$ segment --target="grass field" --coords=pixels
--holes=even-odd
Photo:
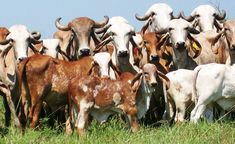
[[[10,127],[7,134],[3,134],[4,119],[3,114],[4,114],[4,110],[2,106],[2,99],[0,102],[0,125],[1,131],[0,144],[10,143],[15,144],[54,144],[68,143],[69,144],[77,143],[86,144],[106,144],[106,143],[110,144],[131,143],[136,144],[163,143],[182,144],[186,143],[191,144],[203,144],[201,143],[210,144],[215,144],[219,143],[226,144],[235,144],[235,122],[224,123],[220,122],[212,123],[201,122],[200,124],[196,125],[188,123],[184,123],[170,127],[166,125],[156,128],[142,126],[139,132],[135,134],[131,133],[128,129],[126,123],[119,120],[113,119],[106,124],[100,125],[94,121],[91,124],[88,129],[86,137],[79,138],[75,133],[69,136],[60,131],[56,129],[52,130],[46,127],[39,130],[35,130],[27,129],[25,134],[23,135],[13,127]]]

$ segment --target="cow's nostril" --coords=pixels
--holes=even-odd
[[[177,47],[180,48],[184,48],[185,46],[185,42],[177,42]]]
[[[159,59],[160,58],[156,55],[151,55],[151,59],[149,60],[154,61],[158,61]]]
[[[18,58],[18,61],[20,62],[27,58],[28,57],[22,57]]]
[[[120,51],[119,51],[118,55],[122,57],[124,57],[128,56],[128,51],[124,50]]]
[[[80,51],[81,55],[85,56],[90,54],[90,50],[88,49],[81,49]]]

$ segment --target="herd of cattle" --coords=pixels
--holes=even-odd
[[[156,3],[151,6],[143,16],[136,14],[136,19],[145,22],[140,32],[136,32],[133,26],[124,18],[120,16],[110,18],[105,16],[103,21],[97,22],[87,17],[75,18],[66,25],[61,23],[61,18],[55,19],[55,26],[59,29],[54,34],[54,39],[40,39],[40,32],[29,32],[25,25],[15,25],[9,28],[0,27],[0,93],[3,97],[5,109],[5,125],[10,126],[11,116],[15,125],[24,129],[29,123],[31,128],[37,128],[40,118],[49,116],[51,124],[56,120],[65,124],[66,132],[70,133],[75,127],[79,135],[85,134],[85,126],[92,117],[101,123],[106,122],[109,117],[116,113],[121,113],[129,124],[133,132],[138,131],[140,120],[148,124],[153,124],[161,120],[173,120],[178,123],[189,119],[196,124],[201,117],[212,121],[234,110],[235,102],[235,60],[235,20],[227,20],[225,10],[221,11],[209,5],[201,5],[194,9],[189,17],[182,12],[175,16],[171,7],[164,3]]]

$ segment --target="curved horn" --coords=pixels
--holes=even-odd
[[[136,19],[140,21],[146,21],[149,17],[154,15],[156,13],[152,12],[143,16],[141,16],[137,14],[135,14]]]
[[[185,16],[183,11],[180,12],[180,17],[188,21],[188,22],[192,22],[193,21],[195,17],[190,15],[191,16],[187,17]]]
[[[5,45],[11,42],[13,40],[11,39],[5,39],[7,40],[0,41],[0,45]]]
[[[30,35],[30,39],[33,44],[38,44],[42,42],[42,40],[39,40],[37,39],[38,37],[34,35]],[[35,37],[36,37],[36,38],[35,39]]]
[[[220,12],[216,14],[215,13],[215,17],[217,20],[221,20],[225,19],[226,15],[226,11],[224,10],[222,10],[221,14]]]
[[[105,25],[105,26],[99,29],[95,30],[95,33],[100,34],[106,32],[107,30],[111,25],[110,23],[109,25]]]
[[[34,39],[39,40],[41,37],[41,33],[37,31],[33,31],[32,33],[31,31],[31,35]]]
[[[180,12],[177,16],[175,16],[173,15],[173,11],[170,15],[171,15],[172,19],[179,19],[181,16]]]
[[[60,20],[63,18],[60,17],[55,20],[55,25],[59,30],[66,31],[70,30],[70,27],[68,26],[69,25],[65,26],[61,24],[60,25]]]
[[[95,22],[94,27],[95,28],[99,28],[103,27],[108,23],[109,19],[109,17],[108,16],[104,16],[104,20],[100,22]]]

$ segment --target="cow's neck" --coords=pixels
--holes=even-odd
[[[134,74],[138,73],[134,70],[134,69],[130,62],[129,61],[129,56],[127,57],[118,57],[116,51],[115,47],[114,50],[112,54],[112,61],[114,65],[118,67],[121,72],[130,72]]]
[[[150,105],[150,101],[153,90],[148,86],[143,77],[142,76],[140,83],[141,83],[137,91],[136,105],[137,107],[138,112],[137,115],[138,119],[142,118],[148,110]]]
[[[180,50],[176,50],[174,47],[173,49],[173,62],[176,69],[191,69],[191,70],[195,68],[197,65],[197,63],[188,55],[188,51],[186,49]]]

